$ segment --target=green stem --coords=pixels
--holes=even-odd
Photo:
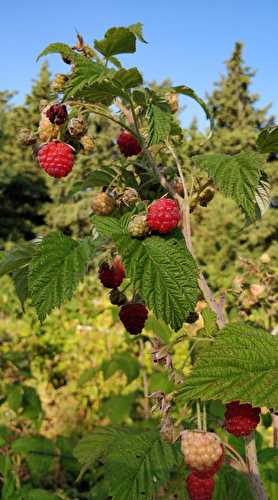
[[[206,433],[207,431],[207,417],[206,406],[206,402],[203,402],[203,429]]]
[[[201,412],[199,399],[196,403],[197,422],[197,424],[198,430],[202,430],[202,427]]]

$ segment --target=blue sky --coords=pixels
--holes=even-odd
[[[60,41],[71,44],[75,42],[75,28],[79,30],[90,44],[94,38],[101,38],[108,27],[115,26],[122,26],[141,21],[144,25],[144,32],[148,45],[139,45],[136,55],[124,57],[125,66],[137,65],[143,72],[146,80],[156,79],[158,81],[170,76],[174,84],[185,84],[192,87],[202,96],[212,89],[212,84],[224,70],[223,62],[231,53],[235,41],[239,40],[245,43],[244,57],[247,63],[257,71],[253,89],[263,96],[260,104],[273,103],[272,112],[278,116],[278,87],[277,83],[278,71],[277,61],[278,45],[277,29],[278,19],[278,0],[200,0],[142,0],[136,1],[118,0],[92,1],[52,0],[39,1],[11,0],[7,2],[1,2],[1,20],[0,41],[1,45],[0,72],[0,89],[19,90],[16,102],[21,102],[31,86],[31,79],[37,76],[39,66],[35,58],[48,43]],[[194,103],[186,101],[189,105],[184,115],[184,123],[189,123],[193,115],[199,117],[201,126],[205,125],[201,112]],[[65,71],[66,67],[60,61],[59,56],[54,55],[49,58],[51,72]]]

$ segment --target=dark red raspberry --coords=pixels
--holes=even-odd
[[[39,149],[38,156],[38,160],[40,165],[50,176],[59,178],[67,176],[71,171],[73,167],[74,161],[74,156],[72,147],[62,142],[50,142],[44,145]]]
[[[54,104],[46,111],[46,115],[50,122],[54,124],[61,125],[66,121],[68,115],[66,106],[64,105],[58,104]]]
[[[213,496],[214,482],[213,478],[206,478],[202,479],[198,477],[193,473],[190,473],[187,478],[186,481],[187,490],[189,495],[190,500],[211,500]]]
[[[100,266],[98,274],[99,274],[99,278],[104,287],[114,289],[118,287],[122,282],[125,276],[125,271],[120,256],[116,256],[113,261],[111,267],[105,262]]]
[[[135,137],[130,133],[125,131],[120,134],[117,140],[117,143],[119,147],[121,153],[126,157],[137,155],[141,152],[141,147],[139,143]]]
[[[161,198],[151,204],[148,208],[147,219],[147,223],[150,228],[161,233],[166,233],[176,227],[180,219],[180,214],[178,206],[176,201],[169,198]]]
[[[140,333],[144,329],[145,322],[148,316],[148,311],[144,304],[138,303],[130,303],[121,307],[119,315],[120,319],[128,332],[132,335],[136,335]]]
[[[254,408],[249,404],[240,404],[239,401],[235,401],[226,405],[224,425],[227,431],[237,437],[246,436],[255,430],[260,420],[260,408],[254,407]]]

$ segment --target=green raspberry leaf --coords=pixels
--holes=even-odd
[[[265,153],[278,153],[278,126],[274,126],[272,127],[268,127],[263,130],[262,130],[257,139],[257,146],[260,152]]]
[[[76,63],[82,60],[86,60],[85,57],[75,52],[71,47],[66,44],[57,42],[58,43],[52,43],[47,46],[37,57],[37,61],[42,57],[51,54],[55,54],[53,53],[59,54],[63,57],[69,59],[72,63]]]
[[[256,196],[263,168],[262,162],[260,158],[255,152],[244,152],[233,156],[222,154],[206,154],[193,157],[194,162],[199,168],[203,168],[214,181],[217,187],[228,197],[232,198],[240,207],[250,220],[256,220]]]
[[[189,97],[196,101],[202,108],[205,113],[206,117],[210,121],[211,131],[214,127],[214,121],[210,111],[207,105],[203,99],[199,97],[193,89],[184,85],[183,85],[173,87],[172,88],[176,93],[184,95]]]
[[[142,76],[136,67],[134,67],[127,70],[123,68],[116,72],[113,78],[113,81],[121,87],[127,90],[141,85],[143,83],[143,79]]]
[[[168,138],[171,130],[172,117],[170,111],[169,106],[166,102],[162,102],[150,103],[147,109],[148,131],[149,141],[149,145],[153,145],[158,144],[162,142]]]
[[[143,24],[139,22],[128,26],[129,31],[130,31],[135,35],[137,39],[143,43],[147,44],[148,42],[144,39],[143,32]]]
[[[221,400],[226,403],[238,399],[242,404],[247,402],[259,407],[265,406],[278,410],[278,338],[262,329],[252,326],[248,323],[234,323],[223,328],[209,347],[201,353],[188,378],[179,391],[179,397],[185,401],[193,399],[212,400]]]
[[[159,432],[151,430],[142,432],[142,430],[137,433],[127,433],[122,435],[111,445],[105,464],[105,476],[109,477],[109,481],[113,500],[136,500],[140,499],[153,500],[155,493],[161,485],[166,483],[170,477],[170,473],[177,467],[179,460],[179,455],[174,447],[161,440]]]
[[[198,275],[196,263],[186,247],[183,240],[175,232],[167,236],[151,236],[142,240],[130,237],[128,233],[127,228],[130,216],[124,216],[121,220],[111,217],[106,218],[94,216],[93,221],[99,233],[105,236],[111,236],[114,241],[123,260],[127,275],[132,281],[135,287],[142,296],[148,307],[152,309],[157,319],[162,319],[175,330],[179,330],[190,311],[194,310],[198,295]]]
[[[136,50],[136,37],[132,31],[127,28],[121,27],[115,27],[108,30],[105,34],[104,39],[100,40],[95,40],[94,47],[102,54],[107,58],[118,54],[129,53],[134,53]]]
[[[29,275],[29,294],[36,309],[39,319],[43,320],[50,311],[56,307],[58,307],[66,300],[71,298],[80,280],[82,280],[85,274],[87,266],[92,256],[93,250],[92,241],[88,238],[81,241],[76,241],[69,237],[59,232],[54,232],[43,239],[36,254],[31,263]]]

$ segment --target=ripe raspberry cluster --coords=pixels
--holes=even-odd
[[[148,316],[148,311],[144,304],[140,303],[129,303],[122,306],[120,310],[119,316],[123,324],[128,332],[132,335],[137,335],[142,332],[143,328],[144,328],[145,322]]]
[[[147,216],[147,223],[150,228],[154,231],[158,231],[160,233],[166,233],[173,229],[178,225],[180,218],[180,214],[178,206],[176,201],[169,198],[163,198],[154,202],[149,206]]]
[[[137,155],[141,152],[141,147],[139,143],[135,137],[130,133],[126,131],[123,131],[119,136],[117,140],[117,143],[121,153],[126,157],[129,157]]]
[[[108,288],[115,289],[120,286],[125,276],[125,271],[120,256],[116,256],[113,261],[111,266],[111,268],[107,262],[102,263],[99,269],[99,278],[104,287]]]
[[[190,473],[186,480],[186,485],[190,500],[211,500],[213,495],[214,485],[215,485],[213,477],[203,478],[203,479],[197,476],[193,473]]]
[[[226,406],[224,425],[227,431],[237,437],[246,436],[255,430],[260,420],[260,408],[253,407],[249,404],[240,404],[238,400],[230,403],[229,402]]]
[[[54,141],[48,143],[44,145],[39,149],[38,156],[38,160],[41,167],[49,176],[60,178],[67,176],[71,171],[73,167],[74,163],[74,157],[73,148],[67,144],[62,142]]]
[[[132,335],[138,335],[143,329],[148,315],[148,311],[144,304],[139,302],[128,302],[127,298],[124,293],[119,290],[118,288],[121,284],[125,276],[125,270],[120,256],[118,254],[114,259],[111,266],[106,262],[102,263],[99,268],[98,275],[100,280],[104,287],[112,289],[109,295],[112,304],[120,306],[119,318],[128,332]]]

